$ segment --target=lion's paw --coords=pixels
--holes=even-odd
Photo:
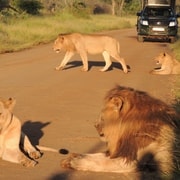
[[[64,68],[65,67],[61,67],[57,66],[59,67],[55,67],[55,70],[60,71],[58,70],[63,70]]]
[[[44,154],[39,151],[34,151],[29,153],[30,158],[35,159],[41,158],[40,157]]]
[[[126,73],[128,73],[128,69],[124,69],[124,71],[123,69],[124,73],[128,74]]]
[[[71,168],[71,162],[70,164],[71,160],[72,159],[67,158],[65,159],[63,159],[60,163],[61,167],[66,168]]]
[[[104,72],[108,70],[103,68],[98,70],[101,72]]]
[[[37,165],[38,162],[34,161],[35,160],[26,159],[24,160],[22,160],[21,163],[23,166],[28,167],[35,167],[33,166]]]
[[[81,70],[81,71],[86,72],[88,71],[88,68],[84,68],[84,66]]]
[[[60,164],[62,166],[60,167],[67,168],[73,168],[72,165],[75,160],[82,158],[82,155],[80,154],[79,154],[74,153],[70,154],[68,158],[62,160]]]

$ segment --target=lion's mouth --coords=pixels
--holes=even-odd
[[[56,49],[55,52],[58,53],[60,52],[60,49]]]
[[[99,135],[100,137],[104,137],[104,133],[100,133]]]
[[[102,134],[99,134],[101,141],[106,142],[107,142],[107,140],[104,134],[105,133],[100,133]]]

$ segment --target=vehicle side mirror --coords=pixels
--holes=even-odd
[[[180,17],[180,13],[177,13],[176,16],[178,19]]]
[[[141,16],[142,11],[138,12],[137,13],[136,15],[138,16]]]

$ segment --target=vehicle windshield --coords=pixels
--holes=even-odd
[[[157,8],[153,7],[146,7],[144,11],[144,16],[153,17],[161,16],[162,17],[169,17],[173,16],[173,13],[171,9],[170,8],[166,8],[158,7],[160,8],[155,7]]]

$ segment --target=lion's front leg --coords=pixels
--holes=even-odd
[[[19,161],[23,166],[28,167],[33,167],[38,164],[38,162],[25,156],[26,155],[22,154],[21,153]]]
[[[11,124],[12,125],[8,127],[10,128],[6,130],[6,133],[3,133],[1,137],[2,143],[2,153],[1,155],[3,160],[4,160],[15,163],[20,163],[27,167],[32,167],[36,165],[37,163],[36,161],[32,160],[24,154],[23,153],[20,149],[20,145],[21,129],[21,125],[19,119],[17,119],[14,115]]]
[[[37,163],[37,162],[29,158],[20,151],[19,147],[15,148],[17,147],[5,147],[3,151],[2,158],[4,160],[15,163],[19,163],[26,167],[34,167]]]
[[[78,170],[86,171],[103,172],[118,172],[116,173],[125,172],[135,172],[136,168],[136,163],[134,162],[126,164],[124,160],[125,159],[117,158],[112,159],[104,153],[97,153],[95,154],[72,154],[61,162],[61,166],[65,168],[70,168]]]
[[[170,74],[171,70],[171,69],[166,68],[162,67],[161,68],[155,69],[151,71],[150,70],[150,74],[156,74],[159,75],[157,74],[162,75]]]
[[[106,154],[97,153],[99,154],[80,154],[72,153],[69,157],[65,159],[61,162],[61,166],[65,168],[70,168],[78,170],[89,171],[102,171],[102,168],[103,164],[99,164],[98,161],[102,161],[104,159],[105,155]]]
[[[42,153],[35,148],[31,143],[28,137],[22,132],[21,133],[21,137],[20,144],[23,150],[28,154],[30,158],[35,159],[37,159],[41,157],[42,155]]]
[[[74,54],[75,53],[71,51],[67,51],[64,57],[64,58],[59,66],[56,67],[55,70],[61,70],[65,68],[63,67],[65,67],[67,63],[71,58]]]

